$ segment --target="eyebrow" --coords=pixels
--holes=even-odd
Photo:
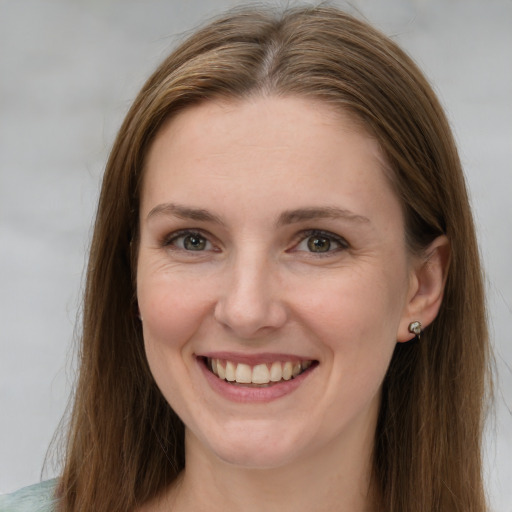
[[[147,216],[147,220],[157,215],[171,215],[186,220],[192,220],[202,222],[213,222],[224,225],[223,221],[217,216],[205,209],[190,207],[173,203],[165,203],[163,204],[159,204],[150,211]]]
[[[366,217],[354,213],[349,210],[331,206],[329,207],[311,207],[288,210],[281,213],[278,218],[276,223],[276,227],[307,221],[322,219],[341,219],[363,224],[367,224],[371,221]],[[186,220],[192,220],[200,222],[212,222],[223,225],[225,224],[220,217],[205,209],[186,206],[173,203],[164,203],[158,205],[151,210],[147,216],[148,220],[153,217],[159,215],[171,215]]]
[[[342,219],[363,224],[370,223],[370,220],[366,217],[354,213],[348,210],[335,207],[311,207],[309,208],[302,208],[283,212],[279,217],[277,222],[277,226],[281,226],[305,221],[323,219]]]

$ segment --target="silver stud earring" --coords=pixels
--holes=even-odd
[[[422,330],[422,326],[421,322],[417,321],[414,321],[409,324],[408,329],[410,333],[415,334],[419,341]]]

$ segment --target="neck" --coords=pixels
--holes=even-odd
[[[167,495],[162,510],[175,510],[179,511],[206,510],[213,512],[229,510],[244,510],[244,512],[293,510],[297,512],[323,511],[350,512],[367,512],[374,511],[370,482],[374,429],[364,433],[359,432],[342,442],[338,440],[318,451],[304,455],[291,463],[275,468],[264,469],[244,468],[226,463],[207,450],[194,435],[187,431],[186,442],[186,469]]]

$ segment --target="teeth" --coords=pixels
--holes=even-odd
[[[226,378],[226,372],[224,366],[223,367],[216,359],[217,363],[216,366],[217,370],[216,373],[214,369],[214,372],[220,379],[225,380]]]
[[[269,366],[268,364],[258,364],[253,367],[244,363],[238,363],[216,359],[209,359],[208,362],[213,373],[223,380],[244,384],[268,385],[270,382],[275,383],[283,380],[287,381],[298,376],[312,365],[312,361],[308,360],[300,362],[294,362],[288,361],[284,362],[276,361]]]
[[[259,384],[266,384],[270,382],[270,372],[266,364],[260,364],[255,366],[252,370],[252,383]]]
[[[283,366],[282,378],[285,380],[290,380],[292,376],[293,366],[294,365],[290,362],[286,362]]]
[[[232,382],[236,381],[236,371],[235,366],[232,362],[228,361],[226,362],[225,373],[225,379],[228,381]]]
[[[271,367],[270,370],[270,381],[275,382],[279,382],[282,378],[282,366],[280,362],[274,362]]]
[[[239,363],[236,368],[235,374],[236,378],[235,377],[236,382],[241,383],[251,383],[252,381],[252,371],[250,366],[246,364]]]

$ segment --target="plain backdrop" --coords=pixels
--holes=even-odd
[[[51,464],[41,476],[46,451],[63,414],[74,380],[75,326],[79,311],[84,267],[101,175],[113,138],[128,107],[147,76],[177,42],[198,23],[240,2],[204,0],[0,0],[0,492],[6,492],[57,474],[58,468]],[[512,512],[512,347],[510,329],[512,322],[512,1],[508,0],[354,0],[348,10],[356,10],[409,51],[435,86],[454,129],[469,185],[487,277],[491,331],[496,353],[498,381],[495,419],[489,422],[486,440],[486,476],[493,507],[498,512]]]

